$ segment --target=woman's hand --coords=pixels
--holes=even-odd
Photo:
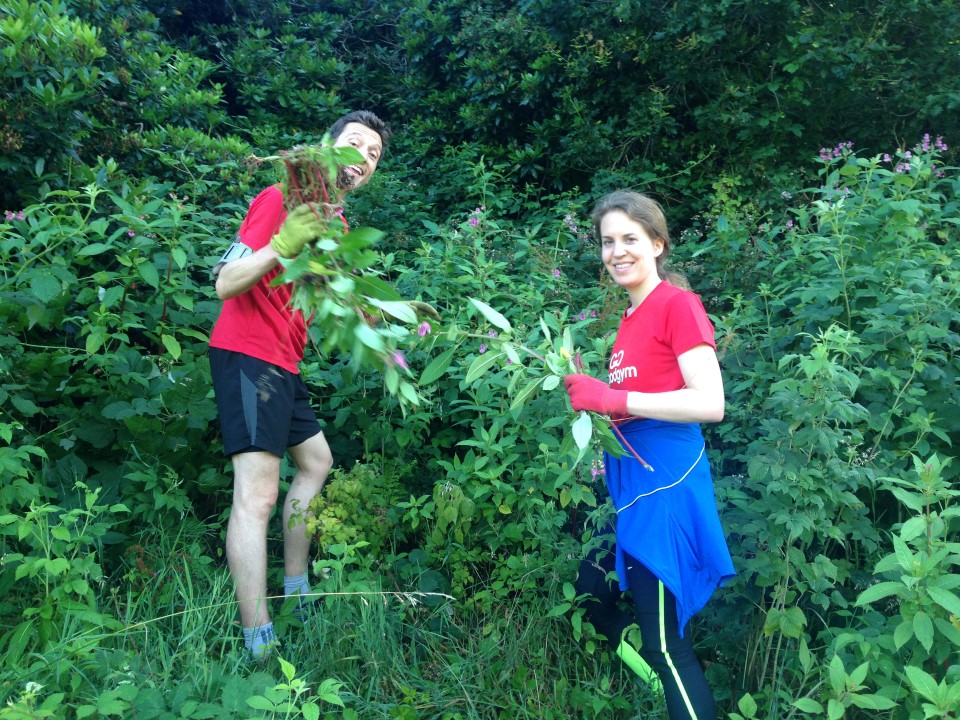
[[[592,411],[607,415],[626,415],[628,391],[611,389],[606,383],[586,375],[578,374],[569,374],[564,377],[564,385],[570,397],[571,405],[575,411]]]

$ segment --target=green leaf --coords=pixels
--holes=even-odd
[[[160,283],[158,271],[154,265],[149,261],[145,261],[137,264],[137,270],[141,278],[149,285],[155,288],[159,288]]]
[[[548,343],[552,344],[551,334],[549,328],[546,323],[542,316],[539,320],[545,337]]]
[[[914,556],[905,543],[900,537],[895,535],[892,539],[897,560],[903,570],[910,574],[913,574],[915,562]]]
[[[408,401],[411,405],[418,406],[420,403],[420,398],[416,392],[415,388],[409,382],[401,382],[400,389],[401,396]]]
[[[32,274],[30,285],[32,295],[43,303],[48,303],[60,294],[62,289],[61,282],[50,273],[43,271],[39,271]]]
[[[341,244],[344,248],[351,249],[358,249],[372,246],[379,242],[386,234],[382,231],[368,227],[361,227],[350,231],[341,240]]]
[[[421,386],[431,384],[444,375],[448,369],[452,361],[455,352],[457,348],[451,347],[432,360],[424,370],[418,382]]]
[[[812,656],[810,652],[805,638],[801,637],[799,642],[798,655],[802,669],[806,671],[810,669],[812,665]]]
[[[914,615],[913,622],[913,630],[915,635],[925,650],[929,652],[932,646],[934,633],[932,620],[926,613],[919,611]]]
[[[187,263],[187,254],[182,248],[176,247],[171,250],[171,255],[178,268],[181,269],[185,268]]]
[[[182,351],[181,345],[174,336],[166,334],[161,335],[161,342],[172,357],[175,360],[179,359]]]
[[[485,303],[475,298],[470,298],[470,302],[479,310],[490,323],[508,332],[512,330],[510,323],[502,314]]]
[[[116,401],[107,405],[102,409],[101,413],[103,417],[110,419],[122,420],[135,414],[136,412],[131,404],[126,401]]]
[[[579,418],[572,423],[572,431],[575,442],[578,448],[582,449],[586,448],[589,444],[592,433],[593,423],[591,416],[585,411],[581,411]]]
[[[904,523],[900,529],[900,536],[904,541],[908,542],[924,534],[927,529],[927,518],[923,516],[917,516],[910,519]]]
[[[913,625],[912,620],[904,620],[895,629],[893,638],[895,645],[898,650],[906,644],[915,634],[913,630]]]
[[[846,673],[842,661],[838,655],[834,655],[829,665],[829,677],[831,686],[835,694],[839,695],[845,689],[846,683]]]
[[[402,301],[402,297],[386,282],[375,277],[362,275],[353,277],[356,288],[356,293],[369,299],[372,298],[383,301]]]
[[[434,234],[439,236],[442,235],[442,231],[439,225],[429,220],[422,219],[421,222],[425,228]]]
[[[333,279],[329,281],[329,286],[330,290],[341,297],[350,295],[353,291],[355,287],[355,282],[353,278],[348,275],[336,275]]]
[[[97,702],[97,709],[100,715],[121,715],[131,709],[129,703],[113,698],[105,699],[101,697]]]
[[[933,677],[918,667],[908,665],[904,669],[907,679],[916,691],[928,700],[935,703],[937,699],[938,683]]]
[[[857,599],[855,605],[860,606],[866,605],[889,596],[899,594],[903,588],[903,584],[898,582],[889,581],[878,583],[866,589]]]
[[[79,256],[94,256],[111,250],[112,246],[105,243],[92,243],[80,249],[76,254]]]
[[[849,675],[849,683],[847,683],[855,688],[861,687],[867,675],[869,668],[869,662],[865,662],[853,670]]]
[[[263,696],[256,695],[247,698],[246,701],[249,706],[254,709],[272,712],[276,710],[275,704]]]
[[[40,412],[40,408],[31,399],[18,395],[12,395],[10,399],[15,408],[22,414],[30,418]]]
[[[543,387],[544,391],[550,391],[556,388],[560,384],[561,378],[556,375],[548,375],[544,381]]]
[[[117,304],[123,296],[125,292],[125,287],[117,285],[108,288],[104,291],[101,303],[104,308],[110,308]]]
[[[416,313],[412,307],[403,301],[387,301],[379,300],[373,297],[365,298],[374,305],[382,310],[387,314],[403,322],[410,324],[415,324],[418,320]]]
[[[832,698],[828,702],[828,720],[838,720],[844,716],[845,712],[845,708],[843,704]]]
[[[378,332],[364,323],[360,323],[355,326],[354,332],[357,339],[364,345],[377,352],[386,352],[386,347],[382,338]]]
[[[106,338],[106,333],[104,328],[100,327],[95,327],[87,337],[85,343],[85,349],[88,354],[94,354],[104,345]]]
[[[464,382],[468,385],[482,375],[486,370],[497,362],[505,353],[497,353],[489,352],[478,356],[472,363],[468,371]]]
[[[929,586],[927,590],[931,599],[953,615],[960,617],[960,599],[953,593],[942,588]]]
[[[785,611],[780,619],[780,629],[784,636],[791,638],[797,638],[801,637],[803,627],[806,625],[806,619],[802,610],[798,607],[792,607]]]
[[[573,606],[568,602],[564,602],[560,604],[555,606],[548,611],[546,617],[556,617],[565,614]]]
[[[743,695],[738,702],[738,708],[745,718],[755,718],[758,707],[757,704],[750,693]]]
[[[319,720],[320,714],[320,708],[316,703],[310,702],[304,702],[301,707],[301,712],[305,720]],[[339,704],[342,706],[342,700]],[[336,700],[340,700],[338,696]]]
[[[886,710],[896,707],[896,703],[887,697],[875,694],[850,694],[851,703],[859,708],[877,710]]]
[[[902,503],[915,512],[920,513],[924,513],[924,497],[918,493],[913,493],[909,492],[905,489],[896,487],[891,487],[890,492]]]
[[[542,376],[529,382],[515,397],[510,407],[511,411],[521,408],[529,397],[537,388],[543,379]]]
[[[793,702],[793,705],[802,712],[812,714],[819,714],[823,712],[823,708],[820,703],[810,698],[801,698]]]

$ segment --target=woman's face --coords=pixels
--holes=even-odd
[[[655,287],[659,279],[656,267],[656,258],[663,252],[664,242],[661,238],[651,238],[643,226],[630,218],[627,214],[620,210],[612,210],[603,216],[600,226],[602,260],[607,271],[616,283],[629,291],[638,291],[644,295]]]

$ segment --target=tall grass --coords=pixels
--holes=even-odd
[[[307,704],[320,705],[325,718],[475,720],[498,718],[662,718],[662,707],[610,653],[601,650],[590,656],[574,641],[567,618],[546,616],[559,601],[560,588],[546,588],[536,597],[517,598],[486,613],[467,609],[453,599],[382,591],[372,575],[360,591],[338,571],[320,583],[310,619],[301,624],[281,598],[272,598],[275,621],[283,643],[277,654],[293,666],[306,689],[299,699],[294,698],[277,657],[258,663],[249,662],[244,651],[230,578],[223,564],[203,550],[211,529],[197,523],[184,525],[177,536],[149,530],[124,555],[116,570],[98,587],[98,606],[123,624],[121,631],[94,630],[89,623],[68,613],[60,628],[60,639],[18,666],[1,665],[0,682],[6,707],[0,708],[0,718],[83,717],[182,718],[311,717]],[[257,708],[278,695],[294,699],[272,713]],[[338,689],[325,701],[317,697],[321,687]]]

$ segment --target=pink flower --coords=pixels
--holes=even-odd
[[[479,347],[479,352],[480,354],[484,354],[487,350],[487,345],[482,343]]]
[[[133,237],[134,237],[136,233],[135,232],[133,229],[129,229],[127,232],[128,236],[132,238]]]
[[[579,315],[579,320],[583,321],[584,320],[586,319],[586,314],[585,312],[581,312]]]
[[[398,366],[403,369],[408,369],[408,365],[406,359],[401,351],[398,350],[393,352],[391,356],[394,363]]]
[[[428,322],[424,321],[419,326],[417,329],[417,332],[420,337],[423,337],[431,333],[432,328]]]
[[[498,333],[493,330],[488,331],[488,336],[492,338],[496,338],[498,337]]]
[[[553,276],[556,278],[560,278],[561,276],[561,271],[558,269],[554,269],[553,272]]]
[[[794,226],[794,222],[792,220],[788,220],[786,224],[786,225],[788,228],[792,228]]]
[[[597,315],[596,311],[592,309],[590,312],[590,317],[592,318],[596,318],[597,316]]]
[[[469,221],[469,224],[474,227],[478,226],[479,222],[479,218],[475,217],[471,217]]]

